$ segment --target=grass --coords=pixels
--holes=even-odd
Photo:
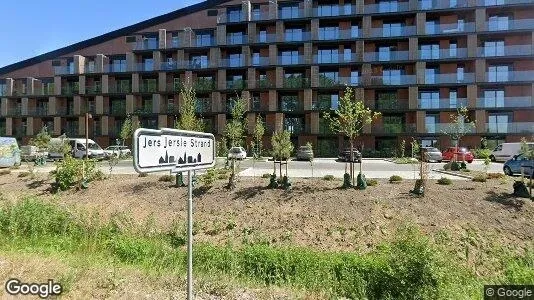
[[[393,175],[389,178],[389,182],[392,183],[397,183],[402,181],[404,179],[401,176],[397,175]]]
[[[462,264],[455,254],[447,252],[413,228],[408,227],[400,231],[394,241],[388,242],[367,253],[318,251],[297,247],[274,247],[263,244],[250,243],[237,248],[230,245],[218,246],[207,244],[194,244],[194,264],[196,274],[230,276],[242,281],[268,286],[282,286],[326,294],[328,298],[377,299],[462,299],[479,297],[483,283],[494,282],[534,282],[534,252],[503,260],[502,274],[494,278],[480,278]],[[105,222],[97,215],[87,216],[39,199],[29,197],[15,203],[6,203],[0,210],[0,250],[18,251],[31,253],[97,257],[149,272],[168,273],[185,273],[186,253],[183,246],[185,239],[182,228],[175,226],[169,231],[158,231],[147,225],[136,227],[130,223],[126,217],[117,217]]]
[[[367,186],[374,186],[378,185],[378,181],[375,179],[366,179]]]
[[[400,158],[395,158],[393,162],[397,164],[416,164],[420,162],[416,159],[414,159],[407,157],[404,157]]]

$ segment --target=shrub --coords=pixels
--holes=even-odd
[[[389,182],[392,183],[397,183],[402,181],[404,179],[401,176],[397,175],[393,175],[389,178]]]
[[[451,170],[452,162],[450,162],[446,163],[443,167],[443,168],[445,171],[449,171]]]
[[[85,176],[85,182],[90,182],[96,180],[100,180],[104,178],[104,174],[98,169],[95,160],[79,160],[75,159],[68,155],[62,161],[57,164],[56,173],[54,174],[57,187],[61,190],[66,190],[77,185],[81,184],[84,180],[83,176]]]
[[[461,169],[461,165],[458,162],[454,161],[451,164],[451,170],[454,171],[458,171]]]
[[[0,176],[5,175],[11,174],[11,170],[9,169],[3,169],[1,170],[0,171]]]
[[[142,172],[144,173],[140,173],[139,172],[138,177],[147,177],[148,175],[148,173],[146,173]]]
[[[264,173],[262,176],[262,178],[266,178],[264,179],[270,178],[271,174],[267,173]]]
[[[437,183],[441,185],[450,185],[452,184],[452,180],[448,178],[444,177],[440,177],[442,178],[438,179]]]
[[[479,182],[486,182],[487,178],[487,175],[485,174],[480,174],[473,177],[472,181]]]
[[[366,180],[367,186],[374,186],[378,185],[378,181],[375,179],[368,179]]]
[[[487,173],[487,179],[500,179],[505,177],[505,174],[501,173]]]
[[[163,182],[174,182],[175,178],[174,175],[172,175],[166,174],[168,175],[163,175],[159,177],[158,181]]]
[[[473,155],[474,155],[476,159],[485,159],[490,157],[492,151],[489,149],[482,149],[478,148],[473,151]]]
[[[323,180],[330,181],[334,180],[335,178],[334,176],[329,174],[330,175],[325,175],[323,178]]]
[[[17,177],[21,178],[26,177],[28,177],[30,174],[30,172],[20,172]]]
[[[199,175],[199,180],[203,185],[207,187],[211,187],[217,178],[219,174],[219,173],[218,169],[214,168],[210,168],[205,173],[200,176]]]

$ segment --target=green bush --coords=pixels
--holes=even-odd
[[[443,168],[445,171],[450,171],[452,166],[452,162],[449,162],[447,163],[443,166]]]
[[[168,175],[163,175],[158,178],[158,181],[163,182],[173,182],[175,181],[175,177],[174,175],[166,174]]]
[[[487,179],[487,175],[485,174],[479,174],[473,177],[472,181],[477,182],[486,182]]]
[[[264,173],[262,176],[262,178],[266,178],[264,179],[270,178],[271,174],[267,173]]]
[[[461,165],[458,162],[454,161],[451,164],[451,170],[454,171],[458,171],[461,169]]]
[[[374,186],[378,185],[378,181],[375,179],[368,179],[366,180],[367,186]]]
[[[393,175],[389,178],[389,182],[392,183],[397,183],[402,181],[404,179],[401,176],[397,175]]]
[[[210,168],[205,173],[200,176],[199,175],[199,180],[203,185],[207,187],[211,187],[217,178],[219,174],[219,173],[218,169],[214,168]]]
[[[473,154],[476,159],[485,159],[490,157],[492,151],[489,149],[482,149],[478,148],[473,151]]]
[[[77,160],[68,155],[63,160],[56,165],[55,180],[57,187],[61,190],[66,190],[75,186],[81,185],[84,180],[83,176],[85,176],[85,181],[88,182],[104,179],[104,175],[97,167],[95,160]]]
[[[11,174],[11,170],[9,169],[1,169],[0,172],[0,176],[4,175],[8,175]]]
[[[328,174],[329,175],[325,175],[323,178],[323,180],[327,181],[331,181],[335,179],[336,178],[332,175]]]
[[[437,183],[443,185],[450,185],[452,184],[452,180],[448,178],[444,177],[440,177],[442,178],[438,179]]]

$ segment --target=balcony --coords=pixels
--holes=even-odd
[[[192,39],[192,43],[191,47],[206,47],[215,46],[216,44],[216,40],[215,42],[214,36],[204,37],[199,37],[197,34],[196,38],[197,37],[196,39]]]
[[[462,107],[467,107],[467,99],[465,98],[449,99],[451,98],[442,98],[440,99],[418,99],[418,108],[421,109],[456,109]]]
[[[154,71],[154,64],[152,63],[135,63],[134,66],[133,71],[142,72],[149,72]]]
[[[467,56],[467,48],[457,48],[455,49],[448,49],[430,50],[426,50],[420,49],[419,52],[419,58],[423,60],[432,60],[445,59],[466,58]]]
[[[252,57],[251,62],[252,66],[266,66],[270,65],[269,61],[269,57]]]
[[[310,81],[308,78],[298,77],[294,77],[290,78],[284,78],[283,83],[283,87],[286,88],[309,88],[310,86]]]
[[[57,75],[66,75],[75,74],[73,66],[54,66],[54,74]]]
[[[388,61],[408,60],[409,58],[409,51],[390,51],[388,52],[370,52],[364,53],[364,61],[367,62]]]
[[[304,64],[304,56],[300,55],[295,55],[293,56],[279,56],[278,59],[278,63],[281,65],[291,65]]]
[[[448,34],[455,33],[474,32],[475,30],[475,23],[471,22],[466,22],[468,23],[458,23],[440,24],[436,24],[432,25],[428,24],[425,27],[425,34],[429,35],[430,34]]]
[[[112,104],[109,110],[109,113],[114,116],[121,116],[126,115],[126,109],[124,104],[118,105],[114,105]]]
[[[510,71],[506,72],[490,72],[486,73],[486,79],[485,77],[486,82],[522,82],[526,81],[527,82],[531,82],[534,77],[534,71]]]
[[[371,28],[371,37],[397,37],[402,36],[415,35],[416,33],[416,27],[414,26],[400,26],[402,27],[392,28]]]
[[[268,11],[252,11],[251,14],[251,20],[253,21],[257,21],[270,20],[269,14]]]
[[[61,95],[66,96],[71,96],[79,93],[79,87],[78,83],[74,83],[76,84],[66,84],[61,87]]]
[[[165,62],[162,62],[160,65],[160,70],[168,71],[182,69],[184,68],[184,64],[183,62],[173,61],[169,61]]]
[[[211,112],[211,106],[210,99],[198,99],[198,100],[196,103],[196,107],[195,109],[196,113],[206,113]]]
[[[193,88],[198,92],[210,92],[214,90],[215,90],[215,80],[211,79],[197,79],[196,82],[194,82]]]
[[[226,41],[227,45],[240,45],[248,43],[248,36],[245,34],[241,35],[227,36],[227,37]]]
[[[319,55],[314,55],[313,57],[313,61],[314,63],[323,64],[331,64],[355,62],[358,61],[358,57],[357,57],[356,53],[350,53],[350,55],[341,54]]]
[[[109,93],[112,94],[124,94],[131,93],[131,84],[129,83],[121,83],[119,84],[110,84],[108,90]]]
[[[179,92],[181,91],[183,86],[181,82],[170,82],[172,83],[167,83],[166,87],[166,91],[169,92]]]
[[[158,41],[157,39],[146,39],[144,40],[135,42],[133,46],[133,50],[154,50],[159,48]]]
[[[48,115],[48,107],[35,107],[33,108],[28,108],[28,115],[31,116],[44,116]]]
[[[405,133],[414,133],[416,130],[415,124],[392,124],[386,123],[384,124],[378,124],[373,126],[372,129],[372,133],[375,134],[384,134],[388,135],[390,134],[395,135]]]
[[[328,5],[316,7],[313,8],[313,16],[316,17],[323,17],[340,16],[344,16],[354,14],[356,13],[356,9],[355,6],[352,6],[348,4],[343,6],[335,5]]]
[[[364,6],[364,13],[368,14],[369,13],[384,13],[399,12],[408,11],[410,10],[408,2],[381,2],[383,3],[373,4],[369,4]]]
[[[408,85],[415,84],[416,82],[416,75],[399,75],[397,76],[371,76],[371,85]]]
[[[521,96],[519,97],[515,97],[493,98],[478,98],[476,102],[476,108],[512,108],[521,107],[530,108],[534,107],[534,102],[531,96]]]
[[[344,87],[347,86],[358,86],[359,84],[359,77],[339,77],[335,79],[330,78],[325,76],[320,76],[319,79],[319,87],[322,88]]]
[[[468,2],[465,0],[457,0],[453,1],[449,0],[450,1],[444,0],[446,1],[436,0],[422,0],[420,1],[419,2],[419,9],[424,10],[442,9],[453,8],[459,8],[468,7]]]
[[[33,95],[40,96],[44,96],[53,95],[55,94],[54,87],[53,85],[51,85],[47,86],[35,87]]]
[[[314,99],[312,102],[311,110],[323,111],[330,110],[334,110],[338,108],[338,103],[333,103],[331,99]]]
[[[135,110],[134,110],[133,114],[141,116],[146,116],[154,114],[154,112],[152,106],[150,105],[151,106],[147,106],[139,108]]]
[[[380,99],[375,101],[375,109],[381,111],[392,111],[403,110],[407,110],[409,106],[408,104],[408,100],[407,99],[399,100]]]
[[[157,83],[155,82],[141,82],[139,85],[139,92],[142,93],[156,93],[157,91]]]
[[[256,87],[259,88],[274,88],[274,85],[272,81],[267,79],[260,79],[256,81]]]
[[[507,22],[499,21],[491,22],[493,21],[488,21],[486,24],[486,30],[489,31],[494,31],[513,30],[530,29],[534,29],[534,19],[518,19],[516,20],[508,20]]]
[[[534,54],[532,45],[508,45],[510,46],[498,47],[478,47],[478,56],[483,57],[489,57],[512,56],[530,56]]]
[[[509,123],[485,123],[486,133],[511,133],[530,134],[534,133],[534,122],[513,122]]]
[[[246,20],[241,12],[242,11],[236,11],[235,13],[233,12],[229,14],[225,12],[220,13],[217,17],[217,23],[220,24],[229,23],[242,22]]]
[[[238,59],[232,59],[227,58],[223,59],[220,59],[219,62],[219,67],[226,68],[233,68],[242,67],[245,65],[244,60],[244,58]]]
[[[272,43],[276,41],[276,34],[259,34],[255,36],[257,37],[256,38],[255,42],[258,43]]]
[[[293,123],[286,123],[284,122],[283,128],[284,130],[289,132],[292,135],[298,135],[304,133],[304,124],[301,123],[303,122]]]
[[[303,105],[302,101],[296,100],[281,100],[279,103],[279,109],[283,112],[302,112],[303,110]]]
[[[455,129],[457,125],[456,123],[426,123],[425,126],[425,133],[436,134],[443,134],[447,132],[456,131],[456,129]],[[472,134],[476,132],[476,129],[473,123],[466,123],[465,122],[463,131],[469,134]]]
[[[106,73],[117,73],[128,72],[128,70],[126,64],[112,64],[110,65],[104,65],[103,68],[103,72]]]
[[[290,19],[301,18],[305,17],[304,9],[291,7],[293,8],[287,9],[287,10],[283,8],[278,10],[278,18],[281,19]]]
[[[6,116],[20,116],[21,114],[21,107],[11,107],[13,108],[8,108],[7,111]]]
[[[475,73],[450,73],[448,74],[434,74],[429,77],[426,73],[425,76],[424,84],[454,84],[461,83],[459,84],[468,83],[473,83],[475,78]]]
[[[291,34],[285,33],[284,36],[284,41],[287,42],[296,42],[307,41],[311,40],[311,32],[302,32],[300,33],[289,33]]]
[[[532,0],[477,0],[477,6],[493,6],[502,5],[521,4],[528,4],[532,3]]]
[[[102,92],[101,85],[99,84],[97,85],[90,85],[86,86],[86,94],[90,95],[99,94]]]
[[[197,60],[195,59],[191,61],[184,61],[182,67],[181,65],[180,69],[205,69],[209,68],[209,60]]]
[[[245,88],[246,86],[246,80],[228,80],[226,83],[226,88],[228,89],[241,90]]]

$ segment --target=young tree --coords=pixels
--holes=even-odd
[[[456,154],[459,148],[461,138],[472,131],[475,127],[474,122],[469,119],[468,114],[468,109],[464,106],[460,106],[455,114],[450,115],[450,121],[449,125],[442,130],[443,133],[450,136],[453,141],[455,141],[455,146],[456,150],[453,158],[453,162],[457,160]],[[462,161],[465,159],[462,157]]]
[[[253,151],[253,155],[255,159],[257,159],[261,157],[262,149],[262,141],[265,131],[265,126],[263,121],[260,115],[258,115],[256,119],[256,123],[254,129],[253,136],[253,140],[251,144]]]
[[[280,163],[280,177],[285,188],[288,188],[290,185],[288,180],[287,171],[287,161],[290,157],[294,147],[290,139],[290,132],[285,130],[281,132],[274,133],[271,139],[273,159],[274,166],[274,170],[276,170],[276,162],[279,161]],[[286,162],[286,175],[282,178],[281,162],[285,160]],[[273,180],[276,180],[276,175],[274,172],[271,178],[271,187],[273,184]]]
[[[134,131],[139,127],[139,123],[138,121],[134,124],[132,117],[130,114],[128,114],[123,124],[122,125],[120,133],[120,137],[123,146],[125,145],[125,141],[128,139],[132,138]]]
[[[33,138],[29,141],[29,145],[36,146],[40,151],[47,150],[48,147],[51,139],[51,137],[46,126],[43,126],[40,132]]]
[[[225,132],[225,136],[229,143],[231,147],[239,147],[243,144],[243,140],[245,136],[245,127],[246,125],[245,120],[246,104],[246,100],[238,97],[231,100],[232,104],[231,114],[232,118],[226,125]],[[236,176],[235,173],[235,159],[231,157],[231,172],[228,183],[227,188],[230,189],[234,189],[235,187]]]
[[[364,126],[371,123],[373,119],[375,119],[381,114],[378,112],[373,112],[370,108],[366,107],[363,101],[354,99],[354,94],[352,88],[347,87],[343,95],[340,99],[338,109],[331,113],[326,113],[324,116],[325,120],[329,123],[331,130],[348,138],[350,145],[350,177],[352,181],[352,185],[355,185],[354,168],[354,161],[353,152],[355,139],[360,135]],[[360,175],[363,177],[361,166],[361,160],[360,163]]]

